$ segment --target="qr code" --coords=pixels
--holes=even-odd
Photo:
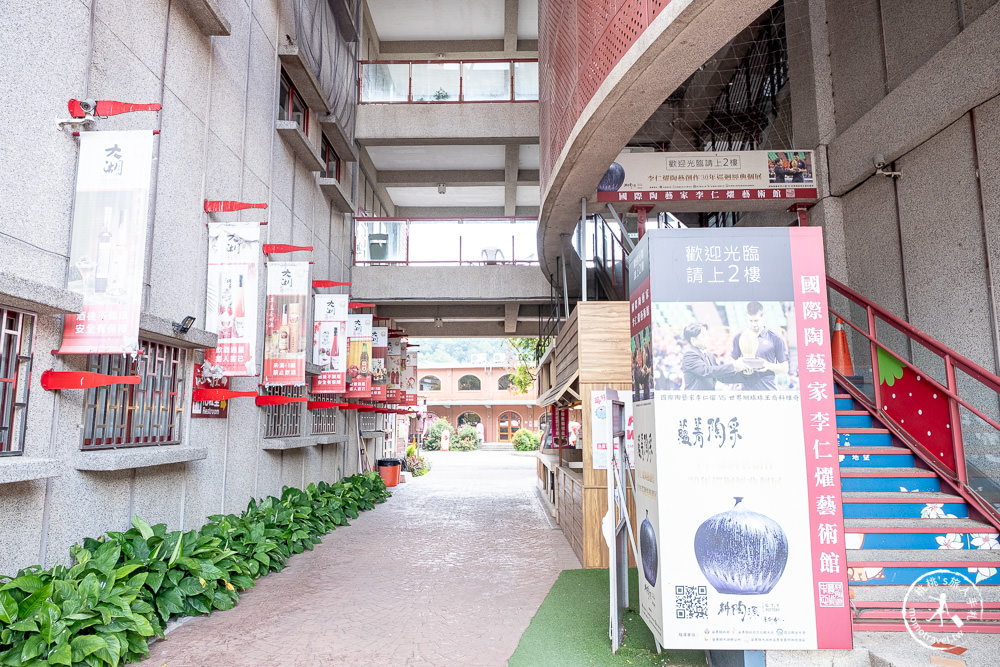
[[[844,599],[843,584],[839,582],[819,582],[819,607],[844,607]]]
[[[681,619],[696,619],[708,617],[708,598],[706,586],[687,586],[677,585],[675,588],[676,618]]]

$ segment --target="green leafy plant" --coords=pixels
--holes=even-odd
[[[438,418],[430,426],[424,439],[423,448],[429,451],[438,451],[441,447],[441,439],[443,431],[448,431],[450,435],[450,439],[454,440],[455,434],[455,430],[447,420],[443,418]]]
[[[422,476],[430,471],[430,464],[418,451],[416,445],[412,444],[406,448],[405,459],[407,468],[414,477]]]
[[[538,450],[540,446],[541,436],[541,432],[535,432],[521,427],[514,435],[512,439],[512,443],[516,451],[531,451]]]
[[[511,376],[510,385],[513,391],[523,394],[527,392],[533,387],[535,379],[534,370],[552,342],[552,338],[509,338],[504,340],[515,354],[516,360],[511,369]]]
[[[289,555],[313,548],[321,536],[390,496],[378,473],[368,472],[331,483],[311,484],[305,489],[284,488],[281,498],[254,499],[241,515],[214,515],[199,531],[168,531],[165,524],[150,525],[137,516],[127,532],[112,531],[100,539],[88,538],[71,548],[72,566],[57,565],[47,570],[35,565],[20,571],[14,577],[0,576],[0,665],[85,665],[91,667],[116,666],[148,657],[148,638],[162,635],[169,619],[233,608],[241,591],[253,586],[255,578],[283,568]]]
[[[441,87],[433,93],[433,99],[438,101],[450,99],[450,93]]]
[[[481,442],[477,431],[475,427],[470,425],[463,425],[459,430],[456,437],[451,442],[450,449],[458,451],[468,451],[477,450]]]

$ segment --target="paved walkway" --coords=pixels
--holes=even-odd
[[[243,593],[235,609],[189,620],[153,645],[146,665],[174,667],[204,665],[215,667],[273,665],[504,665],[561,569],[581,567],[562,533],[546,515],[535,492],[535,458],[503,452],[431,452],[432,472],[396,487],[392,499],[327,535],[314,551],[291,557],[287,569],[258,580],[257,586]]]

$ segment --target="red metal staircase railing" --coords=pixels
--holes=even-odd
[[[852,370],[834,369],[835,379],[861,403],[878,416],[890,430],[987,520],[1000,530],[1000,378],[834,279],[827,276],[830,318],[840,318],[849,328]]]

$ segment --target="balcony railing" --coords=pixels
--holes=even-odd
[[[440,219],[376,218],[356,218],[354,265],[384,265],[388,264],[442,266],[453,265],[538,264],[537,247],[537,218],[462,218]]]
[[[538,60],[507,59],[503,60],[406,61],[360,61],[359,66],[359,103],[406,103],[525,102],[538,100]]]

